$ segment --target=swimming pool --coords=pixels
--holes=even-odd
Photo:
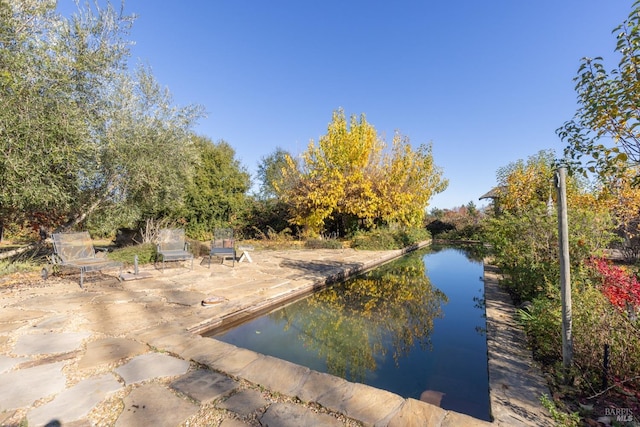
[[[467,414],[483,420],[489,420],[489,394],[483,294],[482,263],[474,260],[462,249],[448,247],[421,250],[384,265],[372,271],[328,288],[215,336],[219,340],[347,379],[390,391],[405,397],[420,398],[450,410]]]

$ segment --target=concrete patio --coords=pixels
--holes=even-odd
[[[193,271],[177,264],[163,272],[150,267],[141,270],[141,278],[129,274],[122,283],[107,273],[87,277],[84,290],[79,288],[76,276],[57,277],[29,284],[0,287],[0,426],[17,426],[26,419],[29,425],[91,426],[95,425],[238,426],[537,426],[554,425],[538,400],[541,394],[549,392],[524,345],[523,336],[513,321],[513,307],[497,285],[498,275],[489,268],[485,272],[491,411],[495,421],[489,423],[413,399],[406,399],[393,393],[310,370],[304,367],[198,335],[206,330],[244,318],[310,292],[316,288],[369,269],[402,255],[403,251],[360,251],[344,249],[332,250],[252,251],[253,262],[214,264],[207,268],[207,260],[197,259]],[[203,307],[202,300],[211,299],[212,304]]]

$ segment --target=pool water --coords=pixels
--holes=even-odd
[[[423,399],[447,409],[490,421],[487,355],[482,262],[474,260],[462,249],[448,247],[421,250],[384,265],[370,272],[330,287],[214,337],[219,340],[347,379],[390,391],[406,398]]]

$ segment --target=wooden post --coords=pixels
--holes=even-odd
[[[561,299],[562,309],[562,343],[563,365],[567,375],[572,364],[573,351],[572,328],[572,308],[571,297],[570,266],[568,232],[567,208],[566,193],[566,180],[565,182],[566,170],[563,166],[556,171],[556,184],[558,196],[558,221],[560,258],[559,256],[560,265]]]

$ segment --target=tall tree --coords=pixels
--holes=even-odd
[[[554,199],[555,191],[553,184],[555,156],[553,150],[541,150],[535,155],[531,156],[525,161],[521,159],[501,168],[497,172],[499,195],[497,202],[501,211],[508,211],[515,214],[527,210],[540,203],[544,204]]]
[[[66,211],[77,199],[79,192],[78,182],[75,178],[81,165],[81,154],[89,133],[84,112],[79,102],[80,97],[74,96],[73,68],[67,59],[63,59],[66,48],[60,40],[65,29],[61,20],[54,12],[55,1],[25,1],[0,1],[0,103],[2,107],[0,111],[0,218],[9,222],[22,222],[35,212]]]
[[[244,226],[242,221],[249,208],[247,193],[250,187],[250,175],[235,157],[235,152],[231,146],[223,140],[213,144],[207,137],[194,137],[195,144],[199,157],[195,170],[194,177],[187,190],[185,204],[182,215],[187,221],[187,227],[191,236],[203,239],[210,238],[214,228],[223,226],[237,228]]]
[[[277,147],[274,152],[267,156],[262,158],[258,165],[257,172],[257,177],[260,182],[260,192],[259,196],[264,199],[269,199],[277,196],[277,188],[283,188],[286,184],[284,177],[283,172],[287,166],[287,157],[293,158],[289,152],[279,147]]]
[[[422,144],[413,149],[408,138],[396,132],[394,136],[391,154],[384,157],[381,179],[375,178],[374,182],[378,187],[381,203],[380,216],[386,223],[395,222],[405,225],[418,225],[423,221],[430,199],[447,188],[448,182],[442,175],[442,171],[434,162],[431,144]]]
[[[568,144],[565,149],[566,160],[574,167],[584,170],[581,162],[586,156],[586,170],[604,175],[614,174],[622,168],[640,165],[640,133],[638,129],[640,110],[640,1],[635,1],[627,19],[613,31],[617,39],[615,51],[621,55],[618,64],[611,72],[607,72],[602,57],[590,58],[583,58],[576,77],[574,78],[579,107],[573,118],[557,130],[558,135]]]
[[[78,5],[78,11],[68,20],[55,12],[55,0],[0,0],[0,98],[3,108],[0,112],[0,218],[11,221],[23,221],[34,213],[45,211],[64,217],[67,226],[72,226],[94,215],[104,226],[133,221],[144,211],[160,209],[161,203],[175,203],[189,178],[194,159],[189,136],[191,127],[203,113],[198,106],[174,107],[168,92],[160,87],[148,70],[141,68],[131,73],[128,68],[129,44],[126,38],[134,19],[117,10],[107,1],[104,8],[97,2]]]
[[[116,77],[114,91],[109,93],[110,107],[102,111],[103,128],[91,145],[92,158],[85,161],[83,171],[83,203],[77,206],[78,210],[73,215],[76,221],[80,221],[90,214],[95,214],[104,225],[112,230],[121,225],[133,225],[146,216],[155,216],[177,209],[183,204],[185,192],[195,173],[194,168],[198,162],[198,148],[194,144],[191,128],[202,112],[199,106],[174,107],[168,90],[160,86],[147,69],[139,67],[134,75],[124,74]]]
[[[343,232],[354,227],[371,227],[385,223],[398,223],[404,225],[417,225],[423,219],[427,205],[432,195],[444,190],[447,184],[440,169],[434,164],[430,145],[423,145],[414,150],[406,137],[396,133],[390,152],[386,152],[387,146],[364,116],[352,116],[348,122],[343,110],[339,109],[333,115],[326,134],[321,137],[317,145],[312,140],[299,165],[288,156],[288,167],[283,171],[288,188],[277,188],[279,194],[291,208],[292,222],[307,228],[311,234],[321,232],[331,221]]]
[[[547,209],[551,209],[555,206],[556,190],[554,182],[556,163],[553,150],[542,150],[524,160],[520,159],[498,169],[497,174],[499,196],[496,201],[499,206],[499,211],[517,215],[531,209],[537,205],[547,205]],[[569,207],[582,208],[588,208],[594,211],[607,211],[602,204],[598,202],[596,194],[588,190],[586,180],[574,175],[567,178],[567,191]]]

